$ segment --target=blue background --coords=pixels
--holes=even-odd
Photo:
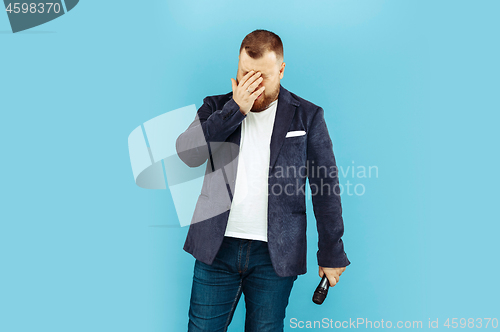
[[[169,190],[144,190],[134,184],[126,139],[133,129],[157,115],[194,103],[198,108],[205,96],[229,92],[237,67],[239,45],[246,34],[259,27],[279,33],[284,43],[286,68],[282,86],[323,107],[339,166],[378,166],[379,177],[349,180],[365,185],[366,193],[361,196],[342,194],[346,252],[352,262],[321,307],[310,300],[319,279],[317,272],[315,221],[309,200],[308,273],[298,277],[290,298],[284,330],[291,331],[289,320],[356,319],[403,321],[438,319],[441,329],[446,318],[499,318],[499,281],[498,148],[500,49],[498,41],[500,3],[496,1],[263,1],[156,1],[81,1],[70,13],[34,29],[12,35],[6,14],[0,14],[1,205],[0,216],[0,331],[185,331],[194,259],[182,250],[187,228],[163,227],[178,223]],[[242,331],[244,323],[243,297],[228,331]]]

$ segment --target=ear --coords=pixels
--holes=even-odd
[[[285,64],[286,66],[285,62],[282,62],[280,69],[280,80],[283,78],[284,74]]]

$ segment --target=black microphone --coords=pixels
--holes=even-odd
[[[325,274],[319,284],[315,291],[312,299],[315,304],[321,305],[324,301],[328,293],[329,285],[329,281]]]

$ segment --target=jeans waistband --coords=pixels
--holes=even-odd
[[[224,241],[230,243],[239,244],[252,242],[264,244],[267,244],[267,242],[259,240],[251,239],[237,238],[228,236],[224,236]]]

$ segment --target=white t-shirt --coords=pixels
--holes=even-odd
[[[270,144],[277,107],[277,99],[266,110],[259,112],[249,112],[242,122],[240,146],[236,180],[233,199],[226,229],[225,236],[259,240],[267,242],[268,210],[268,179],[270,159]]]

